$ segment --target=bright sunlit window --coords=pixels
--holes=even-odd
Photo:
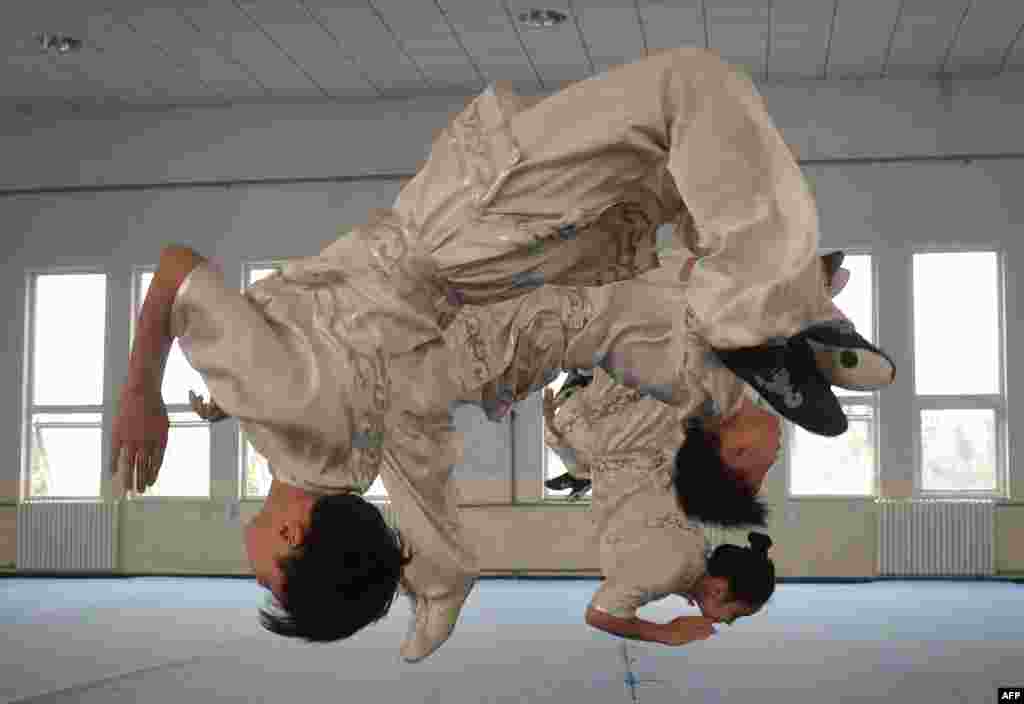
[[[208,401],[209,393],[202,376],[191,367],[175,339],[168,357],[161,393],[168,410],[170,426],[164,461],[155,484],[142,497],[210,497],[210,426],[192,412],[189,402],[189,390],[194,391]],[[137,294],[135,298],[135,320],[137,321],[154,275],[151,270],[137,273]],[[135,328],[133,324],[132,332],[134,337]]]
[[[839,437],[831,438],[813,434],[790,422],[786,422],[786,441],[789,465],[789,491],[792,496],[874,496],[877,490],[876,393],[855,392],[833,387],[849,422],[849,430]],[[851,272],[849,283],[833,301],[854,324],[860,334],[874,343],[874,311],[872,259],[870,255],[846,255],[843,266]]]
[[[915,386],[920,426],[920,455],[919,488],[922,493],[969,494],[996,494],[1003,490],[1000,455],[1005,414],[1005,399],[1003,391],[1002,327],[999,256],[996,252],[916,253],[913,258]]]
[[[27,452],[25,458],[23,495],[27,498],[98,498],[101,486],[101,451],[106,325],[106,276],[102,274],[32,274],[28,283],[30,352],[28,359],[29,395],[27,413]]]
[[[243,497],[252,498],[262,498],[267,496],[272,480],[269,464],[266,459],[254,448],[246,437],[244,430],[240,430],[240,440],[243,481]],[[247,266],[247,284],[251,285],[262,279],[279,271],[279,265],[272,264]],[[366,494],[366,498],[383,498],[388,495],[382,481],[379,476],[371,486]]]

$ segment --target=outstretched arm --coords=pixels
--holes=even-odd
[[[585,617],[587,625],[617,636],[630,639],[659,643],[665,643],[665,625],[647,621],[638,618],[624,619],[616,617],[588,606]]]
[[[716,633],[713,620],[700,616],[680,616],[668,623],[662,624],[646,621],[640,618],[622,619],[589,606],[587,610],[585,620],[588,625],[620,637],[675,646],[683,645],[698,640],[705,640]]]
[[[205,260],[192,250],[181,246],[169,246],[162,251],[159,266],[147,293],[138,322],[130,355],[128,375],[121,392],[118,412],[113,424],[110,470],[115,482],[115,490],[119,495],[131,488],[140,493],[154,484],[166,449],[169,421],[161,393],[161,387],[166,363],[173,340],[170,330],[171,311],[179,288],[190,272]]]

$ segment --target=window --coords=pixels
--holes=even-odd
[[[855,392],[832,387],[849,419],[849,430],[839,437],[829,438],[813,434],[794,424],[786,422],[786,440],[789,465],[789,491],[792,496],[824,495],[833,496],[863,496],[876,494],[877,461],[876,420],[876,393]],[[874,313],[872,259],[870,255],[852,255],[846,257],[843,264],[851,273],[849,283],[833,301],[854,324],[861,335],[873,343],[875,326]]]
[[[191,367],[175,339],[168,357],[161,392],[168,411],[170,426],[164,461],[155,484],[140,498],[155,497],[210,497],[210,425],[196,416],[189,405],[189,391],[194,391],[209,401],[209,392],[201,375]],[[135,314],[133,321],[137,321],[154,275],[153,270],[136,272]],[[133,322],[132,335],[134,340],[135,326]]]
[[[267,497],[272,480],[268,461],[250,444],[246,437],[244,431],[240,429],[240,442],[243,473],[243,497],[250,498],[260,498]],[[279,265],[273,264],[265,265],[249,265],[246,279],[249,286],[262,279],[279,271]],[[383,498],[388,495],[382,481],[379,476],[371,486],[366,494],[367,498]]]
[[[24,455],[25,498],[98,498],[100,494],[102,471],[101,454],[106,324],[106,275],[91,273],[33,274],[28,280],[29,340],[30,350],[27,356],[28,402],[25,415],[28,452]]]
[[[566,473],[567,469],[558,454],[544,443],[544,480],[546,481]],[[543,497],[547,499],[568,497],[572,489],[552,490],[544,486],[543,491]],[[548,385],[556,395],[568,377],[567,372],[562,372],[557,378]],[[589,492],[580,498],[587,500],[591,497]],[[542,416],[542,429],[544,421]],[[543,441],[543,430],[542,432],[542,443]]]
[[[1000,262],[997,252],[917,253],[913,257],[914,350],[916,405],[920,427],[920,470],[917,483],[921,493],[970,494],[995,494],[1003,491],[1000,452],[1005,421],[1005,402],[1003,388]]]

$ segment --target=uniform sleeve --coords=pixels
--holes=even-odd
[[[403,577],[412,591],[427,598],[438,599],[455,594],[469,579],[475,579],[479,574],[477,559],[459,519],[457,490],[452,480],[453,469],[461,460],[461,438],[447,415],[429,419],[404,414],[400,420],[391,424],[383,449],[380,475],[388,493],[392,508],[397,514],[398,527],[404,543],[414,554],[412,562],[406,566]]]
[[[647,592],[638,586],[629,585],[611,578],[606,578],[590,602],[590,607],[594,609],[618,618],[629,620],[635,618],[638,610],[652,600]]]

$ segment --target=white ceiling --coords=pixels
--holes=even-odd
[[[435,94],[472,94],[496,79],[510,80],[523,93],[544,93],[644,55],[645,51],[685,45],[710,47],[763,82],[860,77],[990,76],[1024,69],[1024,0],[549,0],[400,0],[32,0],[4,13],[0,36],[6,60],[0,72],[0,99],[25,105],[52,100],[167,105],[260,101],[355,100]],[[63,32],[86,42],[83,52],[59,57],[41,52],[34,36],[41,32]],[[517,22],[518,14],[533,8],[559,9],[570,16],[565,24],[551,29],[531,29]]]

